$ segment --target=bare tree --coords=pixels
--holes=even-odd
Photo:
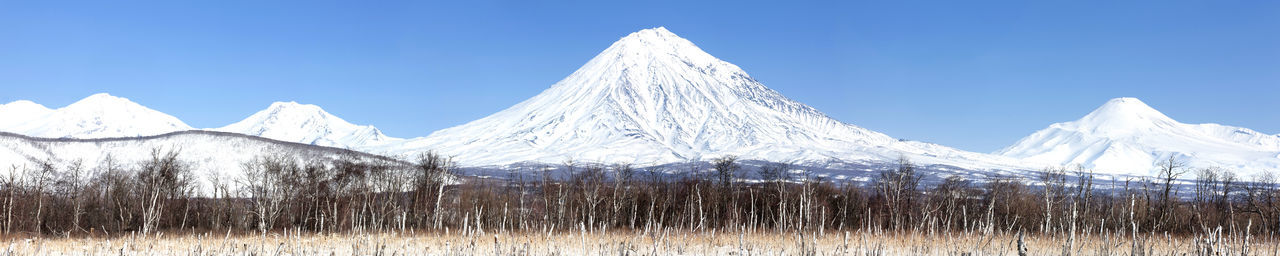
[[[596,221],[597,208],[603,200],[602,195],[602,187],[605,181],[605,177],[604,168],[598,165],[589,165],[584,168],[582,173],[578,174],[575,179],[579,186],[582,196],[583,204],[587,207],[583,209],[586,220],[585,224],[589,227],[595,227]]]
[[[82,160],[76,160],[71,162],[62,176],[58,186],[62,192],[62,196],[70,200],[72,206],[70,213],[72,221],[71,226],[66,232],[68,233],[75,231],[83,230],[81,227],[81,217],[85,214],[84,205],[83,190],[84,184],[84,180],[87,175]]]
[[[968,180],[960,176],[953,175],[946,178],[939,184],[933,188],[931,196],[937,207],[946,216],[940,216],[944,224],[949,229],[955,219],[955,215],[960,214],[966,214],[967,201],[971,199],[975,193],[972,188],[972,183]]]
[[[740,165],[736,163],[738,157],[734,156],[725,156],[714,160],[713,161],[713,169],[715,170],[716,176],[721,186],[726,188],[730,187],[737,172],[741,169]]]
[[[1082,165],[1077,165],[1076,168],[1075,174],[1077,178],[1075,198],[1072,204],[1077,204],[1083,208],[1083,211],[1079,214],[1082,216],[1089,216],[1089,206],[1093,197],[1094,191],[1094,185],[1095,175],[1093,170],[1086,168]]]
[[[213,174],[206,175],[211,186],[211,194],[208,196],[215,201],[218,205],[215,206],[215,211],[208,213],[209,217],[209,227],[215,230],[221,229],[225,221],[224,218],[230,218],[229,208],[230,195],[228,191],[229,187],[226,183],[227,181],[223,179],[221,175]]]
[[[916,173],[915,166],[905,156],[899,158],[897,168],[881,171],[879,176],[874,183],[877,191],[884,199],[885,205],[889,212],[890,225],[894,227],[900,227],[909,208],[914,201],[918,193],[918,186],[922,176]]]
[[[140,185],[139,189],[141,193],[143,202],[143,223],[142,232],[146,234],[156,230],[163,213],[167,211],[166,207],[172,200],[184,199],[189,194],[193,179],[189,165],[178,158],[179,154],[178,150],[163,151],[157,148],[152,150],[150,160],[143,162],[137,178]]]
[[[776,212],[774,212],[775,226],[779,231],[786,228],[785,223],[787,203],[786,190],[786,184],[791,180],[790,173],[791,167],[784,163],[772,163],[762,167],[759,172],[761,178],[772,183],[774,191],[776,195]]]
[[[133,223],[136,218],[136,209],[143,208],[142,195],[138,192],[140,186],[137,175],[120,167],[110,155],[100,165],[101,171],[94,183],[102,186],[102,203],[105,207],[106,219],[110,219],[114,222],[111,229],[118,231],[132,229]]]
[[[36,204],[34,216],[34,232],[38,234],[43,234],[44,221],[43,210],[45,204],[48,187],[51,180],[56,174],[57,170],[53,163],[52,159],[38,163],[39,167],[35,172],[29,174],[30,183],[35,186],[33,188],[36,194]]]
[[[12,232],[14,208],[20,181],[18,177],[19,170],[23,170],[25,169],[15,165],[11,167],[11,168],[4,180],[3,187],[5,191],[5,216],[4,229],[5,233],[9,233]]]
[[[1052,222],[1054,214],[1054,206],[1061,203],[1065,191],[1066,181],[1066,169],[1062,167],[1055,167],[1044,170],[1041,174],[1041,180],[1044,205],[1042,232],[1049,233],[1053,232],[1053,227]]]
[[[1270,227],[1273,220],[1280,216],[1280,205],[1277,205],[1277,198],[1276,177],[1274,173],[1268,172],[1263,172],[1254,176],[1250,182],[1248,182],[1244,189],[1243,212],[1255,214],[1259,216],[1263,226]]]
[[[730,225],[736,225],[738,220],[737,201],[737,188],[735,185],[736,174],[741,170],[741,165],[737,164],[737,156],[723,156],[712,161],[714,171],[720,187],[714,190],[715,199],[713,209],[720,218],[716,218],[717,221],[727,219]],[[722,222],[717,224],[724,225]]]
[[[434,201],[431,208],[432,222],[436,228],[440,228],[441,224],[441,207],[445,186],[449,184],[450,180],[455,178],[454,169],[454,164],[451,158],[448,158],[432,151],[420,154],[417,162],[415,175],[413,176],[416,196],[414,197],[424,203],[430,201]],[[426,214],[424,210],[421,218],[425,219]],[[434,195],[434,198],[428,199],[427,195]],[[423,210],[429,207],[423,206]]]
[[[1158,177],[1162,183],[1161,193],[1159,199],[1159,207],[1157,211],[1157,217],[1161,225],[1168,221],[1170,216],[1169,213],[1174,203],[1171,199],[1176,193],[1174,183],[1179,177],[1187,172],[1184,168],[1186,165],[1184,162],[1178,161],[1171,155],[1167,160],[1160,163]]]
[[[259,157],[243,166],[244,173],[240,180],[240,187],[251,200],[254,214],[257,218],[257,226],[260,232],[271,231],[285,206],[288,197],[290,177],[299,170],[294,160],[278,157]]]
[[[1218,185],[1220,169],[1216,167],[1199,169],[1196,174],[1196,180],[1194,190],[1194,197],[1193,202],[1199,205],[1213,201],[1213,198],[1217,196],[1218,190],[1217,185]]]
[[[1230,212],[1231,208],[1231,203],[1230,197],[1234,189],[1237,189],[1239,178],[1232,170],[1224,169],[1219,174],[1218,189],[1219,193],[1217,196],[1216,202],[1220,211],[1226,211]]]
[[[611,215],[614,225],[620,225],[622,219],[635,219],[631,218],[627,218],[621,214],[623,206],[628,200],[632,188],[630,183],[635,171],[631,164],[627,163],[615,164],[613,168],[613,189],[611,198],[612,200],[612,213]],[[634,211],[629,213],[634,217]],[[633,224],[628,226],[633,228]]]

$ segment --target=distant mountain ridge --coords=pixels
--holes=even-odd
[[[88,139],[149,136],[181,131],[198,130],[187,125],[177,118],[143,106],[128,99],[99,92],[60,109],[49,109],[32,101],[22,100],[0,105],[0,131],[42,138],[65,138]],[[267,108],[231,125],[206,130],[238,133],[283,141],[342,148],[358,148],[400,141],[401,139],[387,136],[375,127],[355,125],[325,111],[318,106],[293,102],[275,102]]]
[[[266,109],[258,112],[239,122],[213,130],[238,133],[285,141],[324,146],[351,148],[364,147],[394,142],[402,140],[384,135],[381,131],[372,126],[361,126],[352,124],[325,111],[316,105],[304,104],[293,102],[277,102],[272,104]]]
[[[0,130],[37,137],[62,138],[89,138],[128,137],[159,134],[177,131],[191,130],[192,128],[175,117],[150,109],[124,98],[117,97],[104,93],[98,93],[90,96],[62,108],[51,110],[29,101],[18,101],[0,106],[0,119],[19,120],[0,123]]]
[[[1267,171],[1280,171],[1280,136],[1264,134],[1250,129],[1216,124],[1185,124],[1178,122],[1135,98],[1116,98],[1109,101],[1077,121],[1053,124],[1022,139],[1013,145],[997,152],[1002,155],[1050,165],[1083,165],[1103,172],[1148,175],[1160,161],[1173,157],[1196,168],[1219,167],[1247,173],[1257,173]]]

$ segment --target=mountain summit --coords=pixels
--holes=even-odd
[[[29,121],[45,115],[53,111],[53,110],[34,102],[26,100],[20,100],[5,104],[0,104],[0,131],[7,131],[10,127],[24,124]]]
[[[1138,99],[1125,97],[1112,99],[1082,118],[1078,122],[1072,123],[1082,126],[1075,128],[1081,130],[1091,130],[1097,132],[1138,132],[1165,129],[1175,126],[1177,122]]]
[[[275,102],[266,109],[258,112],[239,122],[213,130],[258,136],[278,140],[324,146],[350,148],[377,145],[400,140],[386,136],[379,130],[372,126],[361,126],[350,123],[325,111],[318,106],[293,102]]]
[[[813,108],[787,98],[758,82],[737,66],[714,57],[688,41],[661,27],[635,32],[621,38],[570,75],[534,97],[487,117],[412,140],[385,151],[402,155],[432,150],[455,156],[462,164],[475,166],[500,165],[524,162],[559,163],[568,160],[584,162],[630,162],[644,165],[706,160],[725,155],[735,155],[747,159],[783,162],[888,162],[904,155],[923,162],[990,166],[1003,158],[961,151],[927,143],[900,141],[889,136],[835,120]]]
[[[175,117],[145,107],[127,99],[100,92],[80,100],[65,107],[50,111],[40,110],[44,107],[31,103],[26,105],[25,109],[47,112],[38,116],[32,116],[18,124],[13,124],[4,130],[34,137],[59,138],[93,138],[128,137],[154,135],[177,131],[189,130],[192,128]],[[0,118],[9,118],[12,113],[5,111]],[[5,104],[6,108],[11,104]]]
[[[1150,175],[1159,162],[1172,157],[1198,168],[1216,166],[1251,173],[1280,169],[1280,136],[1264,134],[1249,129],[1215,124],[1186,124],[1180,123],[1134,98],[1116,98],[1109,101],[1079,120],[1054,124],[1019,141],[1015,144],[996,153],[1002,155],[1050,165],[1082,165],[1102,172],[1128,174]]]

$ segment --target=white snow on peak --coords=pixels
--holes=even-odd
[[[24,121],[6,126],[5,131],[36,137],[57,138],[91,138],[128,137],[154,135],[177,131],[190,130],[191,128],[175,117],[150,109],[124,98],[114,96],[104,93],[98,93],[80,100],[65,107],[54,110],[49,110],[34,103],[20,103],[21,108],[26,109],[22,111],[0,111],[0,118],[7,119],[14,116],[28,115]],[[37,116],[24,111],[46,112]],[[6,104],[4,108],[8,109],[10,104]]]
[[[705,52],[688,40],[680,37],[662,27],[634,32],[613,43],[602,55],[609,53],[620,59],[624,59],[641,64],[667,57],[675,57],[693,66],[701,67],[726,64],[737,68],[731,64],[724,62]]]
[[[1176,121],[1135,98],[1118,98],[1111,100],[1079,120],[1054,124],[1043,130],[1039,131],[996,153],[1002,155],[1050,165],[1081,165],[1108,173],[1150,175],[1159,162],[1171,158],[1188,163],[1193,169],[1215,166],[1247,173],[1256,173],[1269,170],[1280,170],[1280,137],[1261,133],[1249,129],[1215,124],[1184,124]]]
[[[1112,99],[1108,101],[1103,105],[1073,124],[1080,125],[1074,129],[1081,130],[1090,130],[1096,132],[1140,132],[1167,128],[1177,125],[1177,122],[1136,98],[1125,97]]]
[[[258,112],[239,122],[213,130],[258,136],[277,140],[332,147],[353,148],[384,144],[402,140],[389,137],[373,126],[361,126],[350,123],[325,111],[318,106],[309,104],[301,104],[294,102],[275,102],[266,109]]]
[[[0,105],[0,130],[34,137],[57,138],[101,138],[146,136],[193,129],[176,118],[142,106],[127,99],[104,93],[92,95],[60,109],[51,110],[33,102],[24,100]],[[375,127],[354,125],[325,111],[318,106],[293,102],[276,102],[266,109],[255,114],[244,120],[224,127],[210,130],[247,134],[285,141],[324,146],[351,148],[360,148],[403,140],[389,137]]]
[[[476,166],[503,165],[524,162],[559,163],[568,160],[583,162],[629,162],[643,165],[705,160],[725,155],[736,155],[746,159],[786,162],[884,162],[904,155],[924,163],[938,163],[977,168],[1012,165],[1012,160],[1002,157],[961,151],[933,144],[898,140],[889,136],[835,120],[813,108],[792,100],[758,82],[737,66],[716,58],[664,28],[640,30],[621,38],[567,77],[536,96],[487,117],[374,151],[405,156],[429,150],[435,150],[453,156],[463,165]]]
[[[0,131],[8,131],[13,126],[19,125],[48,114],[54,110],[34,102],[26,100],[20,100],[4,104],[0,104]]]

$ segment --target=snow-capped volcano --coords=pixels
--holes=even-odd
[[[0,119],[13,120],[20,120],[4,127],[5,131],[36,137],[53,138],[93,138],[128,137],[154,135],[177,131],[189,130],[192,128],[175,117],[145,107],[127,99],[103,93],[95,94],[62,108],[51,110],[29,101],[20,101],[4,105],[0,114]]]
[[[325,111],[318,106],[293,102],[275,102],[266,109],[258,112],[239,122],[213,130],[258,136],[277,140],[324,146],[348,148],[364,147],[398,141],[402,139],[388,137],[374,126],[361,126],[350,123]]]
[[[690,42],[661,27],[633,33],[617,41],[566,78],[532,98],[492,115],[463,125],[442,130],[382,151],[403,155],[432,150],[455,156],[460,163],[471,166],[502,165],[523,162],[559,163],[568,160],[591,162],[630,162],[640,164],[657,164],[704,160],[725,155],[734,155],[747,159],[781,162],[885,162],[905,155],[918,162],[949,164],[972,167],[1010,166],[1008,158],[961,151],[933,144],[898,140],[889,136],[835,120],[813,108],[787,98],[757,81],[736,65],[715,58]]]
[[[1160,161],[1173,157],[1178,161],[1185,162],[1194,168],[1216,166],[1247,173],[1255,173],[1267,170],[1280,170],[1280,136],[1265,134],[1244,128],[1213,124],[1184,124],[1176,121],[1135,98],[1117,98],[1111,100],[1079,120],[1054,124],[1025,138],[996,154],[1052,165],[1071,165],[1078,164],[1108,173],[1149,175]]]

